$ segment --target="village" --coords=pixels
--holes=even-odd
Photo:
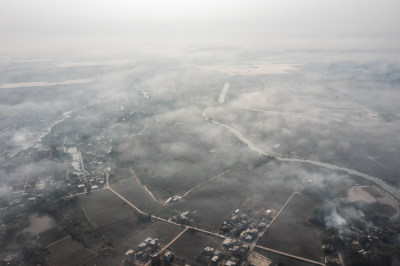
[[[15,197],[6,207],[2,207],[2,211],[17,206],[31,205],[42,198],[45,193],[50,190],[63,191],[62,197],[91,193],[106,188],[108,176],[115,170],[115,163],[110,159],[104,159],[111,151],[109,143],[102,137],[98,137],[99,146],[103,145],[103,149],[89,149],[95,145],[87,145],[85,153],[82,146],[79,150],[76,146],[66,147],[58,147],[57,151],[61,158],[64,158],[65,162],[69,162],[64,179],[57,182],[51,177],[45,178],[40,177],[37,181],[33,182],[34,186],[26,183],[22,186],[14,186],[22,189],[19,197]],[[193,264],[222,265],[232,266],[237,265],[243,266],[256,265],[275,265],[272,260],[254,251],[258,241],[268,229],[279,213],[275,210],[265,207],[253,209],[248,206],[241,209],[236,209],[220,226],[218,236],[223,237],[222,245],[206,246],[201,249]],[[173,265],[186,265],[187,258],[176,256],[172,248],[161,246],[158,238],[148,236],[140,244],[125,251],[123,260],[126,265]],[[366,224],[358,221],[347,227],[347,231],[340,236],[347,250],[366,256],[375,242],[379,242],[386,233],[384,229]],[[340,248],[333,241],[321,244],[321,250],[324,255],[324,265],[341,265],[342,261]],[[175,214],[167,220],[172,223],[194,229],[193,224],[196,215],[190,210]],[[166,202],[166,204],[173,203],[181,198],[175,195],[172,200]],[[257,260],[257,264],[251,263]]]
[[[136,243],[138,239],[120,246],[103,239],[103,247],[96,257],[88,257],[88,262],[96,259],[101,262],[114,259],[127,265],[210,265],[246,266],[255,265],[270,266],[289,259],[312,265],[344,265],[344,257],[355,254],[363,258],[373,255],[375,247],[388,239],[388,231],[377,225],[373,225],[341,210],[337,211],[344,218],[345,230],[335,229],[331,235],[322,239],[318,237],[324,232],[330,232],[322,220],[316,223],[311,222],[312,213],[323,201],[315,199],[301,189],[287,192],[278,200],[272,196],[267,200],[254,199],[252,193],[246,194],[237,205],[228,207],[229,212],[222,212],[217,214],[219,222],[215,224],[207,224],[207,209],[197,205],[193,206],[187,205],[187,199],[212,188],[212,184],[232,169],[226,169],[181,193],[171,193],[164,198],[154,196],[150,190],[136,174],[132,167],[121,167],[113,151],[113,139],[104,135],[99,135],[89,138],[61,134],[56,131],[41,141],[46,148],[32,148],[26,153],[18,153],[14,159],[43,161],[56,163],[59,167],[48,172],[44,171],[34,175],[29,179],[17,178],[10,179],[6,184],[12,192],[9,202],[2,205],[0,210],[4,213],[34,207],[40,210],[45,199],[60,200],[76,200],[83,211],[82,217],[88,221],[88,225],[111,239],[116,229],[111,226],[122,224],[120,240],[131,233],[129,228],[151,227],[157,222],[174,227],[169,238],[163,235],[169,230],[163,229],[153,234],[142,234],[140,242]],[[298,238],[300,242],[290,243],[290,233],[285,234],[288,242],[279,243],[281,230],[287,230],[295,234],[302,230],[307,230],[308,235]],[[391,201],[391,197],[381,195],[374,186],[352,186],[348,191],[365,189],[369,191],[383,202]],[[290,250],[289,246],[301,246],[306,243],[309,236],[314,249],[307,253],[300,250]],[[6,236],[10,225],[8,221],[1,220],[0,236]],[[17,260],[19,254],[13,254],[2,259],[7,262]],[[101,201],[100,206],[96,199],[100,199],[107,194],[110,202]],[[25,216],[24,222],[17,225],[22,228],[30,223]],[[191,244],[195,238],[204,238],[197,245]],[[341,204],[346,206],[353,203],[341,198]],[[137,198],[129,189],[142,193]],[[125,222],[132,223],[132,227],[123,227]],[[11,159],[6,167],[14,167]],[[233,194],[222,188],[223,193]],[[149,200],[153,205],[147,207]],[[308,210],[300,211],[310,205]],[[107,213],[115,211],[115,215]],[[294,213],[288,217],[287,213]],[[239,187],[238,192],[243,193]]]

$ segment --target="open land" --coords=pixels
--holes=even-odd
[[[254,250],[258,253],[270,259],[279,265],[286,266],[314,266],[317,264],[313,264],[308,262],[297,260],[293,258],[281,255],[271,252],[261,249],[260,249],[256,247]]]
[[[134,224],[131,220],[123,221],[98,229],[113,243],[113,247],[109,256],[105,257],[99,256],[93,261],[98,265],[112,265],[122,262],[124,254],[128,249],[136,247],[148,237],[158,238],[161,246],[162,247],[171,241],[183,228],[159,221],[145,224]]]
[[[197,256],[199,256],[204,248],[207,246],[212,246],[221,248],[222,241],[221,238],[214,237],[206,234],[189,230],[183,234],[180,238],[173,243],[170,247],[175,253],[176,256],[184,259],[184,262],[189,264],[195,261]]]
[[[127,169],[118,172],[114,175],[118,175],[118,179],[121,180],[116,183],[111,183],[112,188],[131,202],[134,202],[137,207],[144,211],[148,213],[157,213],[163,209],[165,206],[153,198],[140,182],[137,177],[135,173],[131,169]]]
[[[109,190],[99,190],[101,191],[96,191],[89,194],[80,195],[79,200],[90,222],[96,227],[102,226],[113,223],[130,218],[135,217],[135,212],[132,208],[128,207],[125,203]]]
[[[258,245],[267,247],[303,257],[319,261],[322,261],[322,255],[320,238],[321,230],[307,222],[308,218],[312,215],[313,211],[318,207],[320,203],[314,199],[300,194],[296,194],[260,240]]]
[[[84,247],[78,242],[71,239],[71,237],[66,237],[60,241],[56,242],[48,247],[50,254],[46,256],[46,262],[50,265],[84,265],[92,259],[97,256],[97,252],[91,250]]]

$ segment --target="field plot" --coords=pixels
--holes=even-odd
[[[188,210],[195,211],[195,216],[198,221],[196,221],[199,226],[213,231],[218,231],[219,227],[228,216],[244,201],[245,197],[239,192],[241,188],[239,187],[237,183],[228,181],[223,177],[210,183],[188,195],[186,198],[173,205],[172,208],[184,211]]]
[[[42,246],[46,246],[62,238],[67,236],[68,234],[65,230],[58,226],[56,226],[43,232],[38,235],[39,236],[38,243]]]
[[[71,237],[67,237],[60,241],[49,246],[48,249],[50,253],[46,256],[46,262],[50,265],[84,265],[97,256],[97,252],[91,250],[84,247],[78,242],[71,239]]]
[[[165,245],[183,230],[183,228],[173,225],[160,221],[156,221],[147,227],[143,229],[135,231],[130,233],[126,239],[116,248],[119,249],[124,246],[132,248],[136,248],[142,241],[148,237],[154,237],[158,238],[161,246]]]
[[[79,200],[83,209],[88,217],[89,221],[96,227],[103,226],[112,223],[131,218],[136,216],[135,211],[117,196],[108,190],[102,190],[88,194],[84,194],[79,196]]]
[[[223,222],[237,209],[240,208],[243,202],[250,198],[260,202],[265,202],[264,207],[268,209],[279,209],[294,191],[287,185],[282,185],[280,180],[277,181],[273,179],[275,177],[265,177],[269,168],[267,167],[260,167],[255,170],[241,169],[234,169],[225,175],[192,192],[185,198],[174,204],[170,204],[171,208],[183,211],[194,211],[196,225],[212,231],[218,231]]]
[[[149,225],[149,223],[145,223],[138,221],[137,217],[132,217],[134,218],[127,219],[113,223],[100,227],[97,228],[98,231],[102,232],[107,239],[114,246],[118,245],[123,240],[128,237],[134,232],[138,230],[142,229]]]
[[[148,237],[157,237],[161,246],[162,247],[167,244],[177,235],[183,230],[183,228],[159,221],[157,221],[151,224],[146,224],[147,226],[140,225],[139,228],[129,228],[130,222],[128,221],[123,221],[98,229],[101,231],[110,239],[114,246],[109,257],[104,258],[99,256],[95,260],[96,265],[115,265],[119,263],[123,260],[125,252],[130,248],[137,249],[138,244]],[[118,244],[114,245],[117,241]]]
[[[134,173],[134,172],[129,169],[124,170],[120,171],[116,174],[120,180],[120,181],[114,184],[111,184],[112,188],[136,206],[143,211],[147,213],[156,213],[160,211],[164,208],[163,204],[156,200],[144,187],[140,182]]]
[[[215,132],[215,128],[212,124],[204,123],[204,119],[201,114],[202,110],[196,108],[193,111],[196,115],[184,113],[179,113],[178,119],[167,114],[161,114],[156,117],[161,121],[150,124],[146,130],[146,134],[140,137],[142,151],[140,156],[132,164],[136,173],[150,191],[154,194],[157,199],[165,200],[174,195],[179,195],[181,196],[191,189],[203,183],[222,172],[232,167],[232,160],[226,160],[226,156],[231,153],[232,145],[241,145],[235,138],[228,133],[218,128],[216,130],[221,131],[221,135],[216,136],[217,140],[206,138],[202,132]],[[159,132],[164,132],[164,134],[159,134]]]
[[[260,254],[266,257],[271,260],[278,265],[287,266],[313,266],[316,265],[308,262],[297,260],[293,258],[288,257],[274,253],[264,250],[260,249],[256,247],[254,250],[255,251]]]
[[[311,225],[307,222],[309,217],[312,215],[314,210],[318,207],[320,203],[313,199],[301,194],[295,194],[286,207],[264,235],[258,243],[258,245],[267,247],[299,256],[319,261],[323,260],[320,239],[321,230]]]
[[[203,233],[197,232],[189,231],[186,232],[172,244],[169,248],[172,249],[175,254],[175,257],[184,258],[187,265],[194,262],[198,256],[202,253],[203,249],[207,246],[218,247],[222,250],[222,239],[217,237],[211,236]]]

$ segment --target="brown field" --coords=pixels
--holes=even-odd
[[[128,205],[112,192],[108,190],[101,190],[88,194],[84,194],[79,196],[79,200],[82,207],[88,217],[90,222],[96,227],[98,227],[117,222],[123,220],[131,218],[136,216],[135,211]]]
[[[261,239],[259,240],[258,245],[267,247],[299,256],[311,259],[318,261],[322,261],[323,258],[320,239],[321,230],[312,225],[308,221],[309,217],[313,214],[313,212],[321,203],[311,198],[301,194],[296,194]]]
[[[76,265],[76,266],[80,265],[84,265],[97,256],[97,252],[83,247],[80,243],[71,239],[71,237],[67,237],[60,241],[49,246],[48,249],[50,253],[46,256],[46,262],[50,265]]]

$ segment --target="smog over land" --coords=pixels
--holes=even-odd
[[[400,265],[400,49],[400,4],[395,0],[347,1],[324,2],[315,0],[289,1],[151,1],[132,3],[121,1],[37,1],[18,0],[0,2],[0,259],[2,265]]]

